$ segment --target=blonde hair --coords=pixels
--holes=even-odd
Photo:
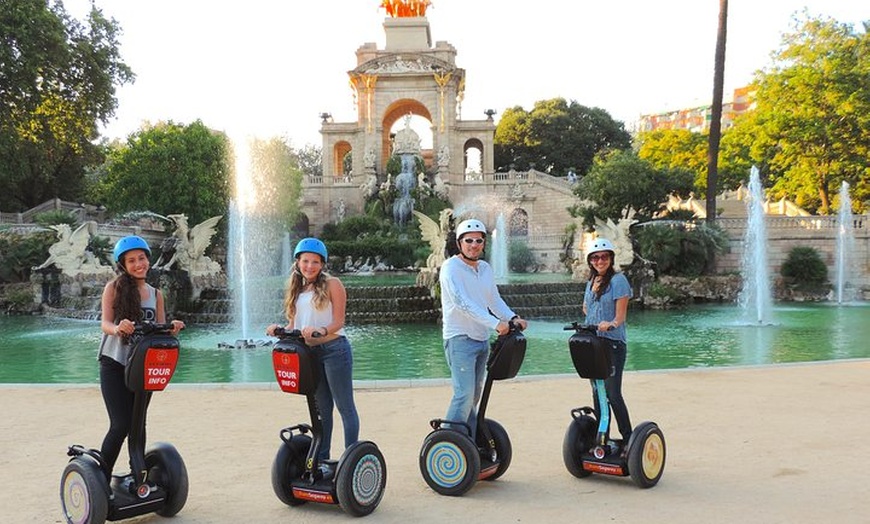
[[[296,317],[296,302],[299,296],[308,282],[304,278],[299,270],[295,261],[285,287],[285,295],[283,303],[285,316],[290,322]],[[312,282],[314,293],[314,297],[312,301],[315,309],[320,310],[324,309],[328,306],[330,299],[327,281],[332,277],[322,269],[316,279]]]

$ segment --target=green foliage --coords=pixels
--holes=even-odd
[[[781,266],[780,273],[788,284],[793,285],[796,289],[809,291],[818,289],[828,284],[828,273],[827,268],[818,251],[812,247],[798,246],[791,249],[786,259]]]
[[[62,224],[67,224],[72,227],[76,225],[78,221],[77,215],[69,211],[59,210],[52,210],[37,214],[34,218],[34,222],[43,226],[48,226]]]
[[[569,104],[564,98],[536,101],[530,113],[518,106],[505,110],[497,126],[494,139],[495,167],[497,171],[507,171],[513,166],[519,170],[528,170],[533,163],[536,169],[553,175],[564,176],[571,167],[581,177],[589,171],[595,157],[603,152],[631,147],[631,139],[622,122],[616,121],[603,109],[586,107],[572,100]]]
[[[185,213],[192,226],[208,218],[226,213],[229,205],[229,167],[230,163],[229,144],[225,135],[209,130],[199,120],[187,126],[170,122],[143,129],[131,135],[125,144],[117,146],[110,151],[106,175],[94,186],[93,199],[115,214],[144,209],[161,214]]]
[[[319,177],[323,175],[322,147],[309,144],[300,149],[295,150],[296,159],[299,170],[306,176],[311,177]]]
[[[418,262],[417,253],[425,246],[419,241],[402,240],[395,237],[384,237],[373,235],[369,235],[357,240],[331,240],[327,242],[330,255],[330,267],[335,268],[343,267],[345,259],[349,256],[354,260],[369,260],[371,264],[380,259],[386,264],[399,268],[412,267]]]
[[[594,217],[604,220],[611,219],[615,222],[629,215],[630,209],[636,211],[636,217],[641,220],[648,219],[663,209],[667,196],[672,193],[687,196],[692,186],[691,174],[679,170],[667,171],[658,169],[629,150],[613,152],[597,160],[590,172],[575,185],[574,192],[582,201],[570,210],[572,216],[584,218],[584,224],[588,227],[594,226]]]
[[[394,154],[389,157],[386,167],[386,172],[395,180],[396,176],[402,172],[402,162],[401,155]],[[419,173],[425,172],[425,164],[422,157],[419,155],[415,155],[415,176]]]
[[[508,266],[511,271],[517,273],[525,273],[536,267],[537,262],[533,253],[525,241],[516,239],[511,239],[508,246]]]
[[[658,275],[668,275],[694,277],[709,273],[713,268],[715,256],[726,251],[728,244],[727,234],[717,226],[704,223],[681,223],[669,221],[660,223],[653,222],[634,229],[632,234],[638,246],[638,255],[653,262]]]
[[[111,258],[113,251],[114,245],[109,237],[93,236],[89,239],[87,250],[94,254],[94,256],[106,265],[113,266]],[[155,261],[158,258],[154,258]]]
[[[29,280],[31,268],[40,265],[46,258],[48,254],[48,249],[56,240],[55,232],[42,232],[20,235],[0,230],[0,282],[6,283],[11,282],[25,282]]]
[[[73,19],[65,11],[62,3],[31,0],[4,0],[0,9],[0,87],[0,210],[21,211],[55,197],[76,201],[84,196],[84,169],[101,161],[101,149],[91,142],[98,137],[98,124],[108,122],[117,107],[116,88],[133,80],[133,73],[121,59],[117,39],[120,29],[114,20],[105,18],[100,10],[92,8],[84,23]]]
[[[659,282],[653,282],[647,290],[648,296],[666,304],[678,304],[682,302],[684,298],[680,291],[669,286],[664,285]]]
[[[707,165],[708,139],[707,135],[683,129],[667,129],[654,131],[640,134],[638,138],[640,145],[637,153],[638,157],[647,161],[655,168],[666,171],[688,171],[694,179],[694,189],[697,194],[705,194],[707,183]]]
[[[273,138],[268,140],[253,139],[249,145],[251,161],[250,183],[258,195],[257,208],[259,214],[267,216],[280,217],[286,230],[291,230],[296,223],[300,209],[299,203],[302,195],[302,173],[298,167],[298,156],[282,139]]]
[[[756,108],[723,136],[723,148],[731,155],[739,154],[743,179],[747,177],[749,165],[756,164],[769,182],[768,197],[777,200],[785,196],[809,210],[826,214],[832,211],[832,196],[845,180],[851,185],[854,211],[862,211],[870,197],[870,186],[867,182],[870,171],[870,84],[867,80],[870,69],[870,35],[865,31],[857,31],[850,25],[823,18],[796,20],[794,31],[784,35],[781,49],[774,55],[772,65],[757,75]]]
[[[27,313],[34,310],[34,299],[33,290],[30,283],[20,283],[16,284],[10,284],[0,287],[0,307],[4,312]]]

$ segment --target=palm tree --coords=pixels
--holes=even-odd
[[[728,0],[719,0],[720,7],[714,69],[714,83],[708,154],[708,164],[706,206],[707,222],[711,224],[716,221],[716,201],[718,170],[718,156],[721,133],[721,122],[724,76],[725,51],[726,45]]]

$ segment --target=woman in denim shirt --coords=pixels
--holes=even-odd
[[[633,293],[626,277],[614,269],[615,250],[611,242],[603,238],[597,238],[588,242],[584,250],[590,274],[584,294],[583,311],[586,316],[586,324],[598,326],[598,336],[607,339],[612,345],[612,371],[610,377],[605,380],[605,387],[610,405],[623,440],[622,445],[627,444],[632,428],[627,407],[622,394],[622,379],[627,353],[625,325],[629,300]],[[594,396],[596,410],[601,413],[597,396]]]

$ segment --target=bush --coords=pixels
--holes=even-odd
[[[25,282],[29,280],[31,268],[42,264],[48,256],[48,249],[56,240],[55,232],[41,232],[22,235],[0,231],[0,282]]]
[[[525,273],[536,267],[537,263],[533,253],[524,240],[510,240],[508,248],[508,264],[510,271],[518,273]]]
[[[667,222],[660,224],[653,222],[643,227],[635,229],[633,233],[637,243],[640,256],[655,263],[657,274],[690,277],[696,277],[711,272],[716,254],[726,251],[728,243],[727,234],[717,226],[709,226],[705,224]]]
[[[798,246],[790,250],[787,258],[781,267],[780,272],[786,283],[798,289],[807,291],[814,290],[827,286],[828,282],[828,275],[827,268],[818,251],[812,247]]]

